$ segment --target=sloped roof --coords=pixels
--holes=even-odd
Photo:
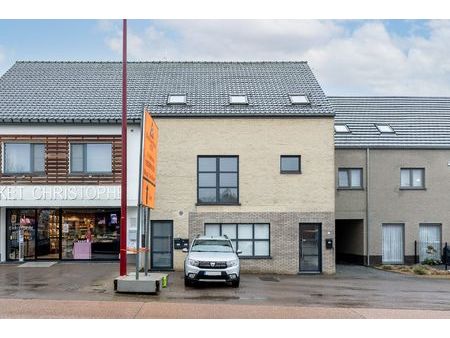
[[[129,62],[128,67],[128,118],[133,121],[140,118],[144,106],[148,106],[153,115],[174,117],[245,116],[333,116],[334,112],[322,90],[306,62]],[[113,122],[121,119],[121,84],[122,62],[16,62],[0,79],[0,121],[7,122],[93,122]],[[291,105],[288,94],[303,93],[309,95],[310,105]],[[183,94],[187,93],[187,105],[167,105],[167,94]],[[249,105],[229,105],[229,94],[247,94]]]
[[[335,147],[365,147],[432,148],[450,148],[450,97],[328,97],[335,111],[335,124],[345,124],[350,128],[350,133],[335,133]],[[389,124],[396,133],[380,133],[375,124]]]

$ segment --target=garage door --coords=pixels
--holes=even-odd
[[[404,224],[383,224],[382,229],[382,260],[383,264],[402,264],[404,260]]]
[[[430,259],[441,260],[441,224],[419,224],[419,258],[421,263],[426,259]]]

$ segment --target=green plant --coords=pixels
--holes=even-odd
[[[394,268],[390,265],[382,265],[382,269],[385,270],[391,270]]]
[[[427,259],[423,260],[422,264],[427,265],[437,265],[441,264],[441,261],[437,259],[431,258],[425,258]]]
[[[418,265],[413,268],[413,272],[418,275],[423,275],[427,274],[427,268],[422,265]]]

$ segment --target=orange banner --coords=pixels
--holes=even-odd
[[[142,206],[143,205],[153,209],[155,205],[156,177],[157,154],[158,148],[158,127],[148,111],[144,111],[143,130],[143,147],[142,170],[141,197]]]

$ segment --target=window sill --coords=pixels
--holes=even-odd
[[[26,173],[2,173],[2,176],[7,177],[43,177],[47,176],[46,173],[36,172],[30,172]]]
[[[280,171],[280,174],[289,174],[287,175],[291,174],[298,175],[303,173],[300,171]]]
[[[365,189],[361,187],[356,188],[358,187],[353,188],[349,187],[337,187],[337,190],[351,190],[362,191]]]
[[[239,256],[239,259],[250,260],[260,260],[269,259],[273,259],[272,256]]]
[[[95,176],[97,177],[99,176],[104,177],[109,176],[113,176],[113,174],[111,173],[69,173],[69,176],[84,177],[91,177]]]
[[[400,187],[399,190],[428,190],[424,187]]]
[[[198,202],[194,205],[199,206],[240,206],[242,205],[238,202],[239,203],[204,203]]]

